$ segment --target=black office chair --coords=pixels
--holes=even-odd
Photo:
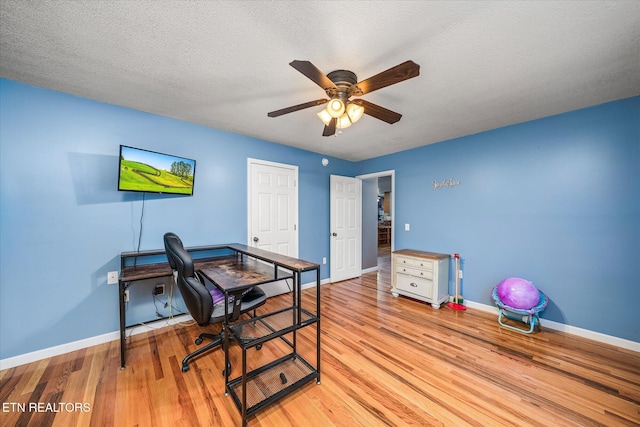
[[[210,291],[205,285],[205,280],[194,268],[194,264],[190,255],[185,249],[180,239],[176,234],[168,232],[164,236],[164,244],[169,263],[174,272],[174,279],[190,314],[199,326],[205,327],[211,324],[222,323],[225,319],[225,313],[224,300],[214,304],[214,296],[218,290]],[[241,314],[252,311],[255,318],[255,309],[266,302],[266,294],[258,287],[254,287],[242,295],[239,305],[236,301],[229,301],[227,310],[228,314],[227,323],[234,322]],[[211,339],[212,342],[188,355],[182,360],[182,372],[189,371],[189,362],[194,358],[208,351],[224,344],[224,327],[219,334],[201,333],[195,341],[197,345],[201,344],[204,338]],[[227,365],[227,369],[230,373],[231,367]]]

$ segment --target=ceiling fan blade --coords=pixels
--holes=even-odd
[[[288,64],[294,68],[314,82],[324,90],[330,96],[338,92],[338,89],[332,81],[321,71],[310,62],[308,61],[303,61],[295,60]]]
[[[358,83],[350,87],[348,93],[349,96],[359,96],[414,77],[419,75],[420,66],[413,61],[409,60]]]
[[[278,110],[274,111],[268,113],[268,117],[276,117],[293,112],[308,108],[315,106],[324,104],[329,101],[326,99],[317,99],[319,100],[312,101]]]
[[[385,108],[372,103],[361,99],[354,102],[364,107],[364,114],[371,116],[388,123],[391,124],[398,122],[401,119],[402,115],[393,111],[389,110]]]
[[[337,120],[336,118],[332,118],[328,125],[325,126],[323,132],[322,136],[331,136],[335,134],[336,128],[336,124]]]

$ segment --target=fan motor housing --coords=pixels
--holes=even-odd
[[[347,88],[357,83],[357,78],[356,74],[351,71],[347,70],[336,70],[327,74],[327,77],[338,87],[342,86]]]
[[[348,99],[347,93],[351,87],[357,83],[357,78],[356,74],[351,71],[347,70],[336,70],[327,74],[327,76],[335,85],[338,89],[338,93],[336,94],[334,89],[328,90],[326,91],[328,96],[333,97],[337,96],[345,101],[347,97]]]

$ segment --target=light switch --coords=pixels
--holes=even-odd
[[[410,224],[405,224],[405,231],[410,231]]]

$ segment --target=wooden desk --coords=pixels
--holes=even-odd
[[[251,287],[268,283],[287,278],[293,278],[292,295],[292,305],[287,308],[236,323],[224,325],[224,340],[225,366],[228,366],[229,358],[228,352],[230,339],[234,339],[242,349],[242,374],[234,379],[229,379],[229,372],[225,369],[225,387],[242,415],[242,422],[245,426],[247,417],[276,401],[314,379],[320,384],[320,286],[319,265],[305,261],[238,244],[227,246],[236,252],[235,260],[217,265],[207,264],[200,268],[200,273],[209,280],[225,294],[225,320],[229,317],[228,302],[231,295],[238,299],[243,291]],[[279,337],[291,348],[291,352],[261,367],[247,372],[247,350]],[[315,368],[297,352],[297,330],[317,323],[316,350],[317,359]],[[301,272],[316,270],[316,308],[315,314],[303,308],[301,298]],[[286,373],[289,377],[287,381],[264,388],[264,382]],[[294,338],[290,341],[284,337],[291,333]]]
[[[185,248],[191,253],[207,251],[223,251],[224,255],[194,259],[194,267],[223,292],[227,301],[231,295],[237,295],[246,289],[258,285],[264,285],[283,279],[293,279],[291,307],[227,326],[229,333],[225,334],[225,367],[228,360],[228,341],[231,336],[242,347],[243,367],[241,376],[231,380],[225,368],[225,386],[242,415],[243,425],[246,425],[246,418],[260,409],[290,393],[313,379],[320,385],[320,265],[240,244],[226,244]],[[125,292],[135,281],[173,275],[167,261],[137,264],[137,259],[146,257],[167,258],[164,249],[140,252],[122,252],[121,257],[121,274],[119,282],[121,369],[125,369],[125,331],[126,327]],[[276,338],[280,338],[290,345],[293,352],[251,372],[246,372],[246,350]],[[247,401],[247,386],[252,387],[264,377],[271,375],[274,369],[285,370],[295,362],[297,370],[304,369],[297,379],[282,384],[282,388],[258,401]],[[296,352],[296,330],[317,323],[316,346],[316,366],[314,367]],[[315,271],[316,289],[316,302],[315,313],[302,308],[301,291],[301,273]],[[284,338],[285,334],[293,334],[292,342]],[[131,259],[135,259],[134,265],[129,265]]]
[[[227,319],[236,319],[239,315],[240,306],[233,304],[233,316],[228,312],[230,297],[240,298],[244,292],[252,287],[269,283],[284,279],[293,279],[294,277],[291,272],[280,267],[266,264],[262,261],[248,257],[237,251],[235,255],[217,258],[194,264],[195,268],[210,282],[214,284],[225,296],[225,323],[223,327],[227,327]]]

